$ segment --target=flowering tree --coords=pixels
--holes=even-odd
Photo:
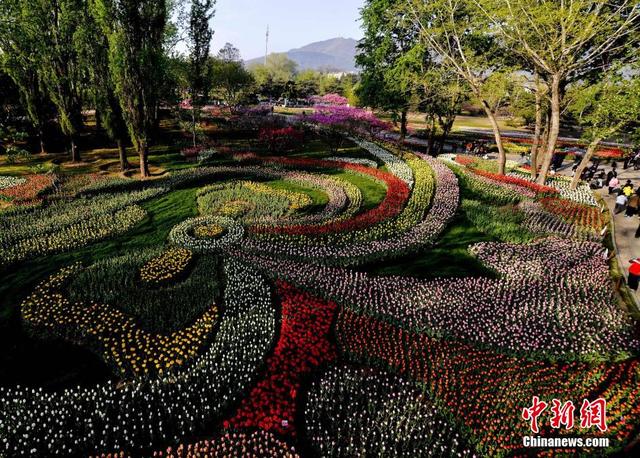
[[[331,93],[323,96],[313,96],[308,99],[313,105],[318,106],[344,106],[348,105],[348,100],[347,98],[335,93]]]
[[[318,108],[312,115],[304,115],[298,118],[302,122],[314,124],[319,127],[319,133],[327,142],[333,151],[337,151],[343,143],[345,134],[357,135],[372,136],[384,129],[391,127],[376,117],[372,112],[359,108],[343,106],[327,106]]]

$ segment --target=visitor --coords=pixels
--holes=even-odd
[[[623,186],[622,190],[626,197],[627,195],[628,199],[634,192],[633,185],[631,181],[632,180],[627,180],[626,184]]]
[[[614,214],[618,214],[625,210],[628,200],[627,196],[621,191],[619,191],[616,201],[614,212]]]
[[[634,216],[637,212],[640,205],[640,196],[636,190],[628,199],[628,202],[625,214],[625,217],[629,218],[630,217]]]
[[[609,190],[609,194],[613,194],[618,189],[619,185],[619,181],[617,177],[617,176],[614,175],[612,179],[610,181],[608,186]]]
[[[576,163],[572,166],[572,170],[571,177],[575,177],[579,164],[577,163]]]
[[[640,277],[640,258],[636,258],[629,261],[631,265],[629,268],[628,283],[629,288],[635,291],[637,291],[639,283]]]
[[[615,174],[616,173],[611,170],[607,173],[605,183],[608,187],[611,180],[615,175]]]

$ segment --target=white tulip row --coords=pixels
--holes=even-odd
[[[362,158],[358,158],[343,156],[332,156],[327,158],[325,160],[343,162],[359,165],[361,165],[372,168],[378,168],[378,163],[370,159]]]
[[[406,183],[411,188],[413,188],[414,182],[414,176],[413,172],[406,162],[379,145],[360,138],[351,138],[352,141],[365,150],[383,162],[389,172],[396,176]]]
[[[405,379],[370,369],[357,369],[347,366],[329,368],[311,387],[305,409],[305,418],[309,439],[319,456],[326,457],[376,456],[383,457],[388,456],[412,458],[418,456],[448,456],[471,457],[475,455],[461,436],[440,413],[427,394]]]

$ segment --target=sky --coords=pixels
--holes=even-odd
[[[283,52],[315,42],[337,37],[360,39],[362,35],[359,22],[359,10],[363,4],[363,0],[217,0],[216,11],[212,24],[214,31],[212,50],[215,54],[227,41],[236,46],[245,60],[263,56],[265,48],[265,35],[268,24],[270,29],[269,52]]]

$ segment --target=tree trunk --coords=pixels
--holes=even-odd
[[[102,127],[101,116],[98,109],[96,107],[95,112],[95,116],[94,114],[95,120],[96,132],[98,132],[102,130]]]
[[[486,101],[482,100],[482,104],[486,114],[491,124],[493,130],[494,136],[498,150],[498,173],[503,176],[505,172],[506,160],[506,154],[503,146],[501,134],[499,126],[496,119],[495,115]]]
[[[551,121],[544,159],[543,161],[541,170],[537,180],[537,183],[541,185],[545,184],[548,172],[553,158],[559,135],[560,123],[561,101],[561,79],[560,75],[553,75],[551,83]]]
[[[437,152],[437,154],[442,154],[444,151],[444,146],[447,139],[453,126],[455,119],[455,115],[453,118],[449,117],[443,122],[441,119],[440,126],[442,130],[442,134],[439,141]]]
[[[578,167],[574,176],[571,181],[570,188],[574,191],[576,189],[583,171],[585,170],[589,162],[603,139],[602,137],[598,137],[593,140],[589,145],[587,150]]]
[[[45,142],[44,137],[44,133],[42,128],[38,128],[38,134],[40,149],[40,153],[41,155],[45,155],[47,154]]]
[[[542,113],[542,98],[540,88],[540,79],[536,70],[535,75],[536,92],[535,95],[535,105],[536,115],[534,137],[531,150],[531,176],[532,180],[536,180],[538,171],[538,161],[537,161],[542,131],[543,114]]]
[[[196,109],[194,105],[192,108],[192,139],[194,149],[197,145],[196,134]]]
[[[119,158],[121,170],[123,172],[128,170],[132,167],[131,166],[128,161],[127,156],[126,148],[124,140],[120,137],[117,141],[117,145],[119,153]]]
[[[80,153],[75,141],[75,138],[72,134],[70,137],[71,152],[71,156],[72,162],[76,163],[81,161],[81,158]]]
[[[401,113],[400,135],[400,137],[399,141],[400,145],[404,144],[405,139],[407,134],[407,110],[403,109]]]
[[[148,144],[146,139],[138,143],[138,150],[140,165],[140,173],[142,178],[146,178],[150,176],[148,164]]]

